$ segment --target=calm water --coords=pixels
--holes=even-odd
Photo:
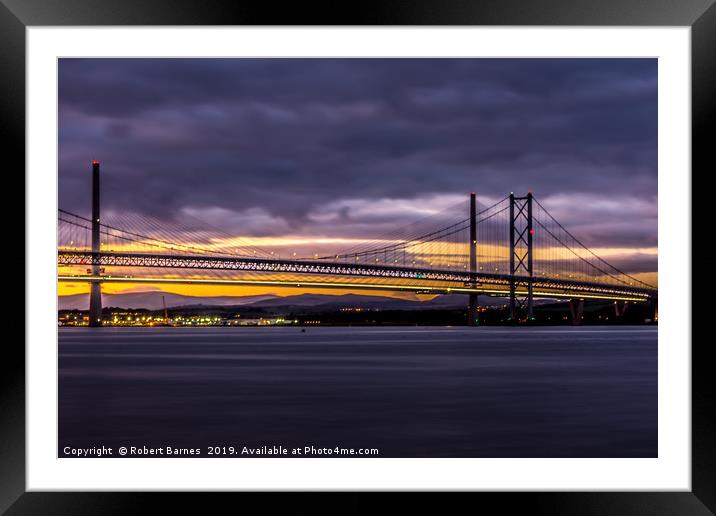
[[[127,446],[202,448],[209,446],[250,446],[378,448],[381,457],[640,457],[657,455],[657,330],[653,327],[529,328],[388,328],[308,328],[304,334],[298,328],[138,328],[60,329],[59,334],[59,443],[62,447]]]

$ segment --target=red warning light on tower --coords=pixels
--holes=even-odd
[[[98,165],[100,164],[99,161],[95,160],[92,160],[92,165]]]

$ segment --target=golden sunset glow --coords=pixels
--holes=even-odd
[[[387,297],[400,299],[424,301],[434,298],[436,294],[418,294],[411,292],[373,290],[356,288],[334,289],[284,286],[200,284],[146,283],[121,283],[103,282],[102,292],[106,294],[115,294],[143,292],[171,293],[195,297],[243,296],[272,295],[283,297],[311,293],[311,294],[334,295],[356,294]],[[89,282],[76,282],[58,281],[58,296],[64,296],[82,294],[89,294]]]

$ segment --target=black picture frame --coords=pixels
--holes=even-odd
[[[266,2],[195,0],[125,0],[121,2],[89,0],[0,0],[0,107],[4,163],[15,163],[15,170],[25,169],[25,30],[27,26],[138,25],[556,25],[690,26],[692,31],[692,235],[714,234],[705,227],[705,189],[693,188],[707,172],[716,170],[712,139],[716,122],[716,10],[713,0],[601,0],[533,0],[470,1],[466,0],[364,1],[351,6],[337,2],[330,5],[283,2],[279,6]],[[692,341],[692,488],[691,492],[553,493],[466,493],[452,498],[416,496],[406,503],[443,512],[458,503],[478,508],[499,505],[501,512],[524,511],[553,514],[712,514],[716,511],[715,438],[714,380],[708,355],[709,338]],[[153,512],[152,505],[159,502],[163,512],[213,513],[218,507],[237,507],[232,497],[239,496],[265,504],[265,494],[245,493],[220,494],[156,493],[53,493],[25,492],[25,352],[21,346],[8,342],[2,350],[0,408],[0,510],[12,514],[85,514]],[[322,507],[333,513],[365,512],[383,504],[385,493],[354,493],[316,497],[318,493],[293,493],[279,502],[290,507],[291,513],[317,513]],[[706,320],[707,306],[692,300],[694,323]],[[707,257],[693,253],[693,271],[705,266]],[[672,342],[668,345],[688,345],[688,342]]]

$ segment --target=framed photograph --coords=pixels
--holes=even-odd
[[[716,6],[697,0],[669,8],[613,3],[597,14],[566,3],[493,8],[447,4],[431,9],[392,4],[352,19],[305,11],[278,13],[160,2],[138,8],[78,4],[66,9],[41,2],[6,2],[2,8],[3,110],[9,148],[26,170],[26,349],[12,348],[6,362],[0,506],[10,514],[134,510],[159,491],[351,491],[355,504],[375,491],[462,491],[514,508],[554,514],[622,512],[710,514],[713,509],[713,388],[699,344],[692,345],[691,235],[703,219],[692,196],[692,171],[714,165],[707,133],[714,120]],[[179,503],[179,510],[206,510],[206,497]]]

